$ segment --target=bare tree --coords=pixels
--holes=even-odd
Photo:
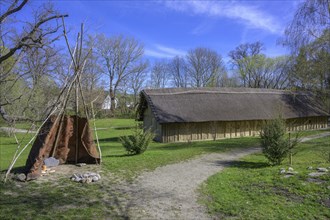
[[[285,31],[285,39],[281,40],[283,44],[289,46],[295,54],[299,53],[300,48],[307,46],[316,41],[323,39],[322,41],[326,41],[328,46],[330,42],[330,38],[325,36],[326,32],[329,32],[330,22],[330,4],[329,0],[308,0],[301,3],[296,12],[292,21]]]
[[[100,105],[102,100],[101,99],[97,99],[97,97],[103,95],[104,91],[104,86],[101,81],[102,81],[102,68],[100,64],[100,58],[94,48],[95,46],[93,37],[89,36],[86,42],[86,45],[83,51],[83,54],[90,52],[84,68],[84,72],[81,76],[81,84],[86,100],[87,103],[91,103],[95,99],[94,104],[96,101],[96,105]]]
[[[252,81],[251,83],[252,75],[252,71],[251,69],[252,65],[256,65],[257,59],[260,58],[261,52],[264,48],[262,43],[258,42],[254,42],[256,43],[250,43],[242,44],[235,48],[235,50],[230,51],[228,55],[231,59],[231,63],[234,70],[239,73],[240,76],[243,82],[243,86],[246,87],[252,87]],[[254,64],[250,62],[255,61]]]
[[[17,120],[29,120],[29,119],[20,115],[18,116],[13,116],[4,109],[21,99],[26,91],[23,90],[15,96],[8,95],[16,93],[9,88],[16,88],[15,83],[24,80],[30,80],[34,81],[39,77],[33,74],[42,72],[40,68],[38,71],[29,71],[21,73],[16,69],[20,60],[31,55],[31,53],[38,53],[37,49],[44,48],[51,44],[59,38],[58,30],[62,27],[56,20],[68,16],[59,13],[53,9],[52,5],[48,4],[45,4],[32,15],[32,21],[20,21],[14,17],[25,7],[29,0],[11,0],[2,2],[1,1],[0,20],[0,86],[8,89],[5,93],[1,95],[0,106],[0,114],[5,121],[10,122]],[[34,64],[33,64],[31,60],[30,64],[33,65],[37,64],[41,68],[40,62],[44,62],[44,60]],[[36,67],[30,66],[29,69],[31,70]],[[8,87],[8,83],[12,85]]]
[[[53,106],[53,101],[56,99],[58,91],[59,90],[55,82],[55,70],[59,64],[55,61],[60,57],[57,48],[45,47],[43,48],[33,48],[26,52],[22,58],[17,70],[21,74],[14,74],[18,77],[22,77],[27,87],[24,91],[23,95],[19,103],[13,103],[12,108],[22,111],[17,114],[19,115],[25,115],[35,119],[36,120],[41,120],[47,115],[49,111]]]
[[[141,68],[141,60],[143,56],[144,50],[143,45],[133,38],[131,38],[120,36],[116,36],[108,38],[104,35],[98,35],[96,38],[96,49],[98,53],[101,58],[103,73],[109,77],[109,92],[111,99],[111,110],[114,114],[115,100],[117,91],[123,81],[129,77],[137,68]]]
[[[143,61],[140,66],[139,64],[137,67],[132,73],[129,77],[129,81],[128,85],[130,89],[131,88],[133,94],[133,98],[134,106],[136,106],[138,102],[138,99],[139,93],[144,85],[146,80],[147,74],[146,72],[149,64],[148,63],[148,62]]]
[[[268,65],[268,70],[267,74],[264,78],[264,88],[283,89],[291,88],[289,79],[290,77],[290,72],[292,68],[292,66],[291,57],[287,56],[279,56],[281,57],[270,58],[269,57],[267,62],[266,60],[266,65]]]
[[[237,47],[233,50],[229,52],[229,57],[231,58],[231,62],[234,72],[239,75],[241,80],[244,87],[260,88],[264,88],[283,89],[288,88],[290,84],[289,78],[292,67],[292,62],[291,58],[286,56],[278,57],[271,58],[262,53],[263,48],[263,44],[259,42],[252,43],[242,44]]]
[[[200,87],[219,86],[219,82],[222,74],[225,70],[221,55],[218,54],[218,53],[207,48],[195,48],[197,49],[190,50],[187,55],[187,71],[191,79],[192,87]]]
[[[152,69],[151,70],[151,81],[150,83],[152,88],[165,88],[167,85],[169,81],[169,74],[168,65],[166,60],[162,60],[160,61],[156,61],[153,65]]]
[[[34,21],[21,24],[23,25],[21,33],[18,33],[17,29],[13,30],[12,26],[13,24],[10,20],[11,17],[15,16],[16,13],[20,12],[29,0],[12,0],[7,2],[3,3],[1,12],[0,17],[1,30],[0,37],[1,46],[0,49],[0,64],[11,57],[20,52],[32,48],[38,47],[40,48],[58,39],[58,35],[51,39],[49,36],[55,34],[61,27],[60,23],[51,24],[56,20],[63,17],[69,16],[60,14],[53,9],[52,5],[48,4],[43,5],[43,7],[34,14]]]
[[[188,87],[190,79],[189,80],[189,76],[187,72],[186,62],[183,57],[175,56],[168,64],[168,70],[172,77],[174,87],[181,87],[185,88]]]

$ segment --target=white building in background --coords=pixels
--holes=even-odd
[[[104,100],[102,104],[102,110],[110,110],[111,108],[111,99],[110,95],[107,95],[107,96]],[[117,108],[118,104],[118,100],[119,99],[115,98],[115,108]]]

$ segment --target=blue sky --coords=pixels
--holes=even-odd
[[[151,60],[170,58],[176,55],[185,55],[188,50],[198,47],[208,47],[220,53],[226,62],[228,60],[227,53],[242,43],[260,41],[265,44],[265,53],[269,56],[277,56],[286,54],[287,50],[276,43],[283,35],[284,29],[291,20],[298,5],[301,1],[288,0],[230,1],[190,1],[186,0],[174,1],[122,1],[107,0],[91,1],[54,0],[52,4],[62,12],[70,14],[65,22],[72,32],[79,32],[80,23],[84,22],[88,34],[103,33],[108,36],[116,34],[122,34],[126,36],[133,36],[144,44],[146,57]],[[36,6],[44,1],[32,0],[31,6]]]

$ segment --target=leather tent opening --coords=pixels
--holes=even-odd
[[[88,119],[77,116],[64,116],[62,122],[62,126],[60,126],[60,120],[56,120],[57,116],[51,116],[43,126],[38,134],[27,159],[25,167],[27,175],[27,180],[35,179],[39,177],[41,173],[41,169],[45,159],[54,155],[54,157],[60,161],[60,164],[71,163],[73,164],[78,163],[99,164],[100,160],[99,154],[93,139],[93,136],[90,129]],[[57,140],[57,146],[55,147],[56,138]]]

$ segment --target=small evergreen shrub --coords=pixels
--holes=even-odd
[[[150,143],[154,137],[154,135],[150,130],[144,131],[137,126],[136,126],[134,130],[132,135],[120,137],[120,140],[123,146],[128,153],[129,154],[140,154],[144,152],[147,148]]]
[[[279,165],[284,159],[292,150],[298,142],[298,139],[296,138],[292,141],[288,138],[285,137],[286,130],[285,121],[280,118],[265,122],[263,126],[260,135],[261,139],[260,140],[263,153],[272,165]]]

